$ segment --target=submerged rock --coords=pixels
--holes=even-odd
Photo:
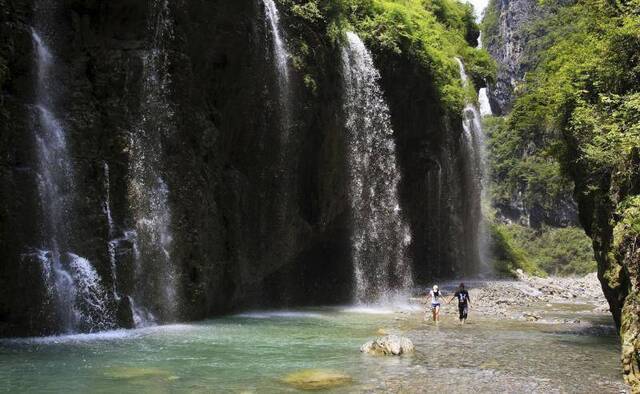
[[[379,328],[376,333],[378,335],[387,335],[389,334],[387,330],[384,328]]]
[[[387,335],[368,342],[361,346],[360,351],[366,353],[374,355],[398,355],[412,353],[415,349],[415,348],[411,340],[405,337],[401,337],[396,335]]]
[[[125,380],[134,379],[143,379],[156,378],[168,380],[176,380],[180,378],[174,375],[170,371],[158,368],[146,367],[113,367],[115,368],[110,368],[103,373],[108,378]]]
[[[320,390],[332,388],[345,385],[352,382],[351,376],[339,372],[328,370],[311,369],[307,370],[303,370],[289,374],[282,381],[300,390]]]

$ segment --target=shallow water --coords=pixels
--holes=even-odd
[[[293,311],[255,312],[193,324],[164,326],[128,331],[122,330],[99,334],[0,341],[0,390],[16,392],[202,392],[296,392],[281,380],[289,373],[308,368],[330,369],[352,375],[354,382],[333,392],[419,392],[439,390],[446,392],[505,392],[582,392],[596,389],[600,392],[619,392],[625,389],[619,373],[619,346],[612,330],[595,330],[584,329],[610,324],[606,316],[582,317],[589,324],[563,325],[477,319],[464,326],[457,325],[453,317],[447,315],[438,327],[421,321],[420,313],[411,312],[393,313],[390,309],[360,308],[323,308]],[[358,346],[377,335],[379,328],[405,335],[414,340],[417,350],[416,355],[390,358],[374,357],[361,354]]]

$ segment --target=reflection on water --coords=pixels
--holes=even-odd
[[[596,389],[600,392],[619,392],[624,389],[620,376],[618,340],[611,331],[586,331],[582,328],[608,324],[607,318],[586,314],[582,321],[591,319],[590,324],[544,324],[515,321],[472,320],[465,326],[458,325],[453,317],[447,315],[438,327],[421,321],[422,315],[414,312],[377,314],[365,309],[325,308],[293,311],[255,312],[189,325],[175,325],[88,335],[0,341],[0,390],[16,392],[35,391],[75,392],[104,391],[124,393],[135,392],[296,392],[281,380],[287,374],[303,369],[332,369],[351,375],[353,383],[332,392],[420,392],[440,390],[444,392],[493,392],[507,390],[511,392],[580,392]],[[362,355],[358,350],[361,344],[374,337],[379,329],[404,334],[414,341],[417,351],[413,356],[385,358]]]

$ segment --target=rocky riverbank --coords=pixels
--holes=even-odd
[[[596,274],[592,273],[582,277],[574,277],[568,278],[554,277],[542,278],[529,276],[519,271],[517,280],[464,281],[470,293],[471,302],[470,311],[470,320],[477,318],[488,319],[528,321],[551,324],[558,323],[590,325],[589,321],[583,316],[602,317],[609,317],[609,308]],[[440,313],[446,318],[455,317],[458,313],[455,299],[449,304],[444,304]],[[455,283],[445,283],[441,287],[447,301],[459,285]],[[612,326],[606,328],[613,330],[613,321]]]
[[[420,311],[397,311],[387,326],[378,328],[378,335],[393,334],[406,337],[415,345],[415,353],[407,363],[412,368],[404,380],[393,377],[385,380],[376,387],[379,392],[423,392],[426,387],[431,391],[463,392],[472,385],[476,392],[496,392],[496,382],[502,387],[510,387],[510,392],[583,392],[587,390],[610,393],[630,392],[622,380],[622,371],[618,365],[619,338],[596,274],[570,278],[536,278],[519,273],[517,280],[463,280],[470,293],[471,305],[467,324],[459,325],[457,302],[446,303],[460,282],[438,283],[445,296],[441,311],[441,322],[437,325],[432,322],[428,297],[413,299],[420,302]],[[433,378],[435,370],[438,374],[438,379]]]

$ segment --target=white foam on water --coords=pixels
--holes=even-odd
[[[251,318],[256,319],[286,318],[322,318],[325,316],[319,313],[298,311],[288,311],[284,310],[282,311],[260,311],[246,312],[235,315],[235,317]]]
[[[178,333],[192,330],[196,326],[185,324],[175,324],[173,325],[164,325],[134,329],[121,329],[91,333],[62,335],[39,337],[7,338],[0,338],[0,345],[49,345],[62,344],[85,343],[109,341],[117,341],[125,339],[132,339],[139,338],[143,336],[154,335],[165,333]]]
[[[345,313],[368,314],[379,315],[400,313],[401,312],[406,312],[419,311],[423,309],[419,304],[417,304],[406,302],[391,302],[393,303],[366,304],[341,307],[338,311]]]
[[[394,310],[387,307],[377,306],[372,305],[370,306],[360,305],[362,306],[349,306],[341,308],[340,312],[346,313],[367,314],[381,315],[388,314],[392,314],[396,312]]]
[[[97,333],[83,334],[77,334],[41,337],[13,338],[0,339],[0,344],[7,344],[30,345],[35,344],[39,345],[60,344],[103,341],[116,340],[137,336],[135,330],[131,330],[119,329],[121,330],[106,331]]]

